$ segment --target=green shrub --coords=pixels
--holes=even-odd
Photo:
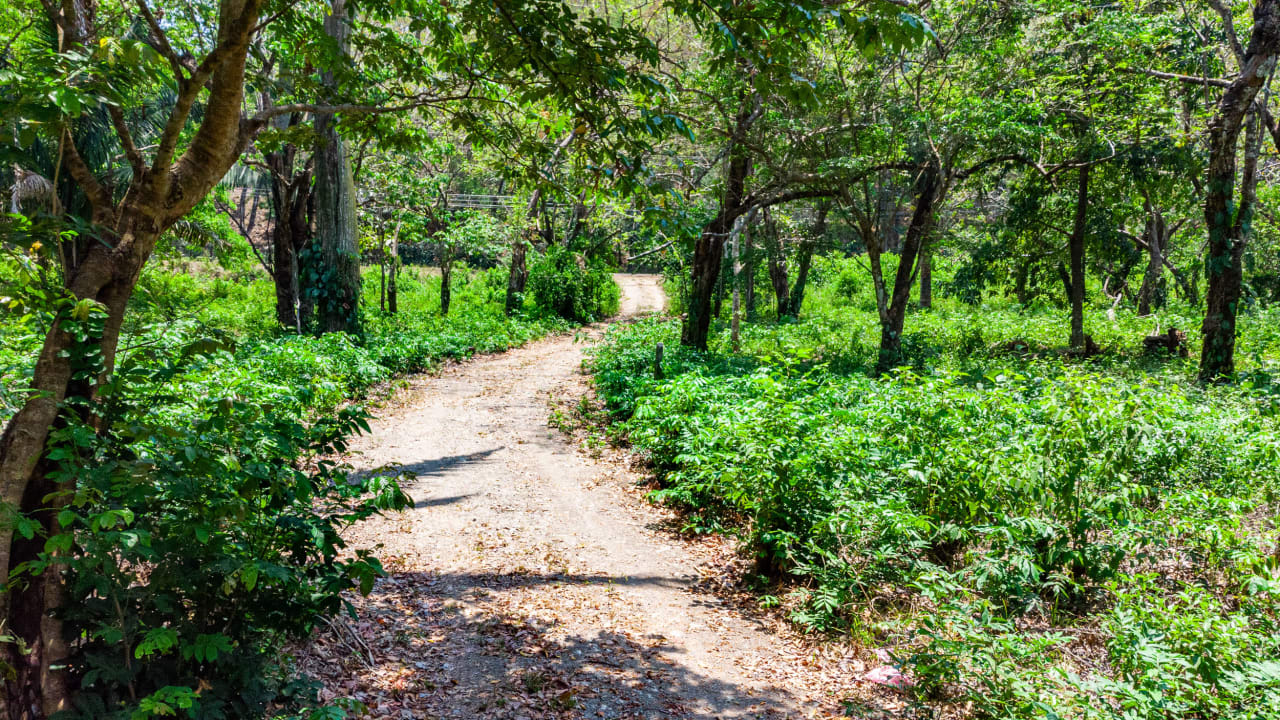
[[[733,532],[775,582],[792,578],[792,617],[811,629],[855,632],[892,646],[927,697],[970,705],[980,717],[1051,718],[1272,717],[1280,681],[1280,580],[1274,554],[1280,483],[1280,419],[1271,375],[1276,349],[1270,328],[1254,325],[1241,340],[1260,348],[1246,384],[1202,389],[1190,361],[1146,359],[1136,347],[1149,320],[1090,316],[1090,324],[1113,350],[1090,362],[1004,351],[1011,339],[1049,347],[1066,324],[1057,316],[994,307],[970,308],[945,298],[932,313],[911,315],[904,343],[913,365],[876,380],[868,375],[879,327],[874,313],[819,293],[815,312],[797,324],[743,326],[741,355],[729,355],[723,330],[713,333],[710,353],[693,353],[678,346],[678,322],[652,320],[614,329],[590,359],[597,386],[628,440],[651,460],[661,483],[654,497],[685,509],[690,529]],[[662,381],[652,377],[652,348],[661,341],[669,348]],[[1189,326],[1176,307],[1161,322]]]
[[[105,434],[74,425],[56,432],[51,440],[55,481],[74,482],[78,492],[59,516],[60,532],[45,539],[46,550],[69,552],[69,600],[62,618],[82,637],[68,662],[80,685],[69,718],[131,718],[156,703],[185,708],[192,718],[252,717],[319,707],[313,686],[280,664],[277,648],[284,640],[300,637],[343,607],[342,590],[368,591],[382,567],[367,551],[345,554],[341,532],[351,524],[380,511],[404,507],[408,502],[393,477],[352,477],[326,458],[344,449],[346,437],[367,427],[363,409],[337,407],[347,397],[335,388],[358,386],[366,380],[330,362],[303,378],[276,364],[289,357],[300,363],[322,356],[324,351],[256,353],[243,362],[192,332],[168,330],[151,336],[148,352],[131,354],[118,365],[115,383],[102,396],[110,413]],[[47,555],[27,568],[39,573]],[[262,371],[276,366],[274,377]]]
[[[261,276],[234,283],[218,272],[175,273],[161,265],[147,268],[129,310],[113,382],[100,392],[99,428],[73,423],[58,429],[50,439],[53,479],[75,484],[75,496],[50,500],[65,503],[54,535],[42,537],[39,523],[20,517],[17,530],[34,542],[36,557],[14,576],[19,582],[43,571],[57,552],[69,571],[69,599],[62,619],[76,642],[69,662],[78,689],[68,718],[122,720],[168,714],[207,720],[256,717],[338,718],[342,713],[317,701],[316,687],[281,661],[280,647],[342,609],[345,589],[368,590],[381,569],[375,557],[345,548],[340,531],[375,512],[404,506],[396,476],[351,476],[332,461],[352,435],[368,428],[361,398],[396,374],[427,368],[446,359],[501,350],[567,325],[556,318],[507,318],[502,308],[505,272],[459,273],[456,312],[443,319],[437,313],[439,279],[407,270],[401,282],[401,312],[391,316],[377,310],[377,282],[366,282],[364,334],[313,337],[281,333],[274,325],[272,284]],[[0,306],[0,409],[6,419],[22,400],[49,306],[29,274],[21,290]],[[67,326],[76,336],[93,337],[102,330],[102,314],[96,311]],[[101,362],[82,349],[81,370],[92,372]]]
[[[611,316],[618,311],[620,291],[607,269],[596,263],[590,264],[580,255],[560,246],[552,246],[532,263],[526,289],[538,307],[561,318],[575,322],[591,322]]]

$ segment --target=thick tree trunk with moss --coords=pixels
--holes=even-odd
[[[354,183],[345,145],[334,129],[332,117],[326,116],[317,120],[317,132],[324,144],[316,150],[316,241],[319,247],[318,296],[316,310],[319,329],[323,332],[357,332],[359,328],[360,260],[356,229],[356,203]]]
[[[1243,255],[1254,209],[1260,135],[1256,115],[1250,117],[1239,204],[1235,203],[1237,177],[1236,166],[1239,136],[1256,97],[1273,71],[1280,48],[1280,0],[1259,0],[1254,6],[1254,22],[1249,43],[1242,59],[1240,72],[1223,92],[1207,130],[1209,155],[1204,216],[1208,231],[1208,245],[1205,265],[1208,282],[1206,315],[1201,329],[1203,342],[1199,376],[1201,380],[1212,382],[1229,378],[1235,371],[1234,357],[1238,303],[1241,296],[1243,269]]]
[[[355,185],[346,144],[337,131],[335,117],[331,114],[320,114],[315,123],[318,145],[315,156],[316,241],[319,245],[320,270],[317,277],[320,282],[317,315],[319,329],[323,332],[359,332],[360,258],[358,246]],[[333,0],[332,11],[324,23],[325,30],[345,52],[349,36],[349,19],[345,0]]]

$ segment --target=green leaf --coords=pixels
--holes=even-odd
[[[154,654],[165,654],[174,648],[178,642],[178,633],[171,628],[163,627],[148,630],[143,639],[135,650],[135,657],[141,659]]]
[[[15,530],[23,537],[29,540],[34,538],[36,533],[39,528],[39,524],[33,520],[24,516],[20,516],[15,523]]]
[[[195,641],[182,649],[183,656],[188,659],[193,658],[199,662],[213,662],[221,655],[231,652],[234,647],[229,637],[219,633],[198,635]]]
[[[248,564],[241,569],[241,578],[244,585],[247,590],[252,590],[256,585],[259,573],[259,570],[256,564]]]

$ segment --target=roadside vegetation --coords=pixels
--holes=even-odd
[[[914,697],[991,717],[1272,717],[1280,691],[1280,572],[1276,557],[1280,478],[1280,318],[1267,308],[1243,316],[1240,342],[1249,359],[1236,386],[1206,387],[1195,382],[1195,362],[1139,343],[1154,327],[1184,326],[1193,309],[1174,305],[1154,317],[1107,316],[1107,307],[1090,306],[1087,316],[1102,350],[1091,358],[1073,358],[1060,341],[1065,318],[1054,307],[1024,306],[993,293],[968,304],[947,296],[913,317],[913,331],[903,337],[904,365],[875,377],[879,325],[869,288],[848,285],[857,258],[821,262],[801,319],[745,325],[736,354],[725,321],[704,353],[679,347],[679,322],[662,318],[615,329],[590,361],[598,389],[619,425],[616,432],[651,462],[660,484],[651,497],[682,508],[689,531],[730,533],[754,561],[753,582],[766,605],[781,604],[796,622],[814,631],[847,635],[867,647],[887,649],[915,686]],[[665,343],[662,380],[654,377],[654,347]]]
[[[506,272],[464,269],[454,280],[454,311],[440,315],[440,275],[422,267],[405,267],[398,280],[399,313],[378,311],[376,269],[365,269],[365,312],[361,333],[294,334],[276,326],[273,285],[249,260],[244,242],[218,257],[171,254],[146,270],[133,297],[111,384],[103,389],[94,425],[71,425],[55,432],[49,472],[82,488],[59,512],[60,532],[43,541],[50,550],[65,548],[73,536],[80,551],[69,565],[69,609],[63,618],[86,632],[72,660],[81,683],[70,718],[138,717],[112,710],[145,688],[148,696],[132,713],[191,712],[197,717],[297,716],[328,718],[340,707],[317,701],[319,685],[297,675],[277,649],[343,610],[342,590],[368,591],[383,567],[367,550],[351,551],[342,539],[343,529],[373,514],[406,506],[398,469],[362,478],[337,462],[351,437],[366,430],[371,406],[400,374],[430,370],[443,362],[507,349],[571,324],[531,301],[514,317],[505,314]],[[0,337],[1,412],[7,421],[25,395],[42,328],[50,321],[30,297],[8,297]],[[3,272],[19,274],[32,268],[29,257],[0,261]],[[90,333],[102,317],[90,307],[80,326]],[[35,537],[35,527],[19,524],[18,535]],[[204,688],[194,677],[217,678]],[[590,310],[590,298],[573,300]]]

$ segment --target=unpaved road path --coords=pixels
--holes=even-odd
[[[431,376],[418,376],[383,411],[350,460],[362,471],[397,463],[418,477],[407,489],[415,502],[410,511],[364,523],[351,536],[352,546],[374,548],[392,574],[378,583],[371,597],[355,600],[360,618],[335,625],[303,652],[302,665],[327,681],[327,694],[355,697],[370,706],[373,718],[430,718],[791,718],[826,716],[831,697],[815,697],[812,668],[801,646],[777,634],[776,624],[747,616],[699,588],[699,576],[710,573],[707,551],[659,529],[668,516],[637,497],[634,474],[617,461],[590,458],[569,436],[548,425],[552,402],[571,403],[587,391],[581,367],[584,346],[603,331],[598,326],[583,334],[553,336],[503,354],[478,358]],[[658,276],[622,275],[622,319],[663,310],[664,298]]]

